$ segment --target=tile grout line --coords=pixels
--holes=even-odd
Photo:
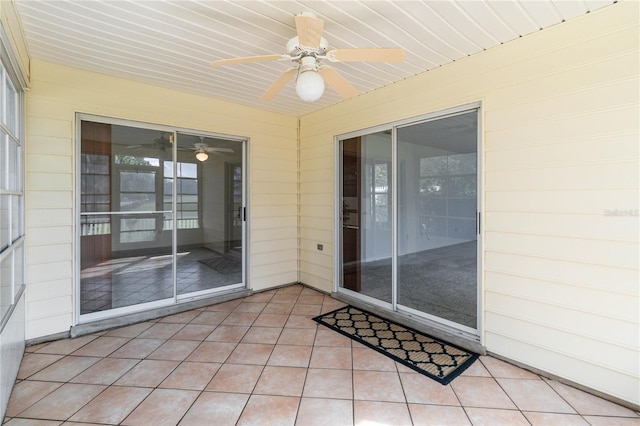
[[[275,347],[275,343],[273,348],[272,348],[271,352],[265,363],[262,367],[259,374],[257,379],[252,388],[251,391],[248,395],[247,400],[244,405],[238,416],[235,423],[237,424],[245,413],[257,386],[258,383],[264,372],[268,360],[272,354]],[[259,313],[255,320],[249,325],[247,330],[239,340],[238,346],[242,340],[246,335],[246,333],[250,330],[252,326],[259,317]],[[226,360],[230,357],[233,352],[233,350],[223,363],[223,366],[226,362]],[[264,307],[260,310],[261,313],[269,302],[267,302]],[[276,291],[269,300],[272,300],[274,295],[278,293]],[[288,314],[287,319],[288,320],[291,314]],[[286,325],[286,320],[285,323]],[[284,325],[283,328],[284,330]],[[237,344],[236,347],[237,349]]]
[[[314,316],[307,314],[294,314],[294,312],[307,312],[307,305],[312,306],[319,305],[322,313],[332,305],[327,304],[327,299],[325,294],[319,303],[299,303],[304,292],[304,288],[301,290],[296,293],[294,301],[280,303],[272,301],[277,294],[277,290],[273,292],[265,302],[259,298],[253,301],[242,298],[238,304],[230,311],[208,311],[204,308],[194,317],[184,321],[180,319],[172,321],[170,320],[164,321],[167,317],[154,322],[146,329],[141,331],[134,337],[126,337],[127,341],[105,355],[77,355],[76,353],[89,345],[94,344],[102,337],[115,337],[105,335],[109,332],[104,332],[100,334],[95,334],[92,339],[87,341],[72,351],[72,352],[60,354],[56,353],[41,353],[38,355],[44,355],[61,356],[59,358],[32,373],[24,379],[17,381],[16,385],[25,382],[37,382],[30,378],[64,359],[79,358],[98,358],[99,360],[93,364],[83,369],[64,382],[44,380],[45,383],[56,383],[57,387],[29,405],[17,415],[12,417],[5,417],[4,422],[14,419],[20,419],[19,415],[26,410],[34,406],[63,386],[67,384],[78,385],[88,385],[105,386],[100,392],[68,416],[64,421],[67,421],[103,395],[111,388],[118,388],[120,387],[149,389],[149,393],[134,407],[128,411],[119,424],[125,423],[127,419],[147,401],[155,391],[160,390],[191,391],[195,391],[190,395],[193,399],[188,405],[177,421],[183,421],[195,406],[198,401],[208,393],[224,394],[229,395],[238,392],[233,392],[225,390],[216,390],[206,391],[207,388],[219,373],[224,365],[258,365],[256,364],[227,364],[227,361],[236,350],[240,347],[242,343],[248,344],[252,344],[257,342],[242,342],[253,328],[255,332],[254,338],[260,341],[271,341],[276,333],[262,334],[261,329],[267,329],[275,328],[280,329],[273,344],[269,343],[272,347],[264,362],[260,364],[259,373],[249,393],[240,392],[246,396],[246,400],[237,414],[236,425],[248,409],[250,400],[255,395],[259,395],[254,393],[261,378],[265,372],[277,346],[284,333],[291,318],[299,316],[309,318]],[[200,361],[188,361],[188,359],[203,343],[208,342],[206,339],[219,328],[222,324],[242,303],[265,303],[259,310],[255,312],[256,316],[247,326],[229,325],[229,327],[246,327],[246,330],[233,343],[233,348],[225,358],[221,362],[203,361],[201,362],[208,365],[219,364],[218,367],[201,389],[188,389],[170,387],[162,388],[162,384],[166,382],[169,377],[188,363]],[[590,424],[585,417],[543,377],[537,374],[535,378],[522,378],[522,380],[540,380],[553,390],[553,394],[575,411],[575,414],[541,410],[529,411],[524,411],[516,404],[514,399],[499,380],[515,380],[519,378],[514,375],[512,376],[508,370],[505,375],[499,372],[503,370],[491,371],[495,365],[491,362],[492,369],[489,369],[481,359],[480,364],[487,372],[491,379],[505,395],[516,409],[505,409],[497,407],[483,407],[483,403],[476,406],[463,406],[458,394],[452,386],[450,387],[457,401],[458,407],[462,408],[466,418],[469,423],[473,424],[468,409],[479,409],[496,412],[505,411],[518,412],[529,425],[535,422],[529,419],[525,414],[532,413],[537,413],[553,415],[576,415],[582,420]],[[152,387],[139,387],[135,385],[116,385],[115,383],[127,374],[144,360],[153,361],[173,361],[177,364],[169,372]],[[181,324],[180,328],[167,337],[162,337],[162,343],[140,358],[118,358],[110,356],[131,342],[143,340],[146,338],[138,337],[146,332],[153,327],[160,324]],[[104,385],[96,383],[76,383],[72,381],[90,369],[95,367],[103,361],[108,359],[125,360],[136,360],[135,364],[125,371],[117,378],[109,384]],[[175,336],[190,325],[210,325],[205,323],[201,324],[192,324],[203,312],[211,312],[224,313],[224,318],[220,320],[217,324],[210,324],[213,328],[206,337],[187,339],[174,339]],[[294,417],[294,423],[297,423],[302,412],[302,405],[305,399],[304,394],[305,388],[309,381],[309,375],[314,350],[323,346],[317,346],[316,343],[326,343],[328,348],[334,348],[339,346],[333,345],[328,341],[318,341],[318,326],[315,324],[315,331],[310,346],[310,352],[305,367],[305,372],[299,397],[297,398],[298,404],[294,414],[293,410],[288,413]],[[148,358],[159,351],[165,345],[169,342],[181,342],[186,340],[192,340],[198,342],[196,346],[185,356],[180,359],[154,359]],[[269,313],[264,311],[270,303],[289,305],[292,307],[287,314],[283,324],[277,327],[266,325],[262,325],[257,322],[261,315]],[[356,361],[354,355],[354,344],[352,340],[349,345],[351,378],[351,421],[355,425],[356,417],[355,380],[355,374]],[[407,396],[408,389],[402,381],[402,374],[399,369],[399,364],[394,362],[392,371],[395,375],[400,384],[402,394],[404,398],[404,405],[409,415],[412,425],[419,421],[419,418],[414,419]],[[606,418],[615,418],[626,419],[631,417],[620,415],[595,414],[594,417]],[[42,350],[56,342],[49,342],[42,346],[38,346],[33,352],[25,351],[25,356],[37,354],[35,351]],[[441,404],[433,402],[429,402],[421,403],[419,402],[415,404],[421,405],[438,407],[449,406],[448,404]],[[298,321],[295,325],[303,325],[302,327],[290,327],[290,329],[305,330],[309,333],[313,331],[304,327],[303,323]],[[277,393],[273,395],[271,391],[266,391],[261,394],[268,396],[278,396]],[[63,344],[60,344],[59,352],[66,352],[67,350]],[[266,318],[267,323],[274,323],[275,318]],[[515,386],[515,383],[510,383],[505,382],[505,386],[510,387]],[[298,367],[289,365],[278,366],[275,365],[271,367]],[[372,370],[379,371],[388,371],[377,367]],[[322,396],[308,398],[328,398],[324,393]],[[332,369],[331,365],[317,368]],[[243,307],[247,309],[251,309],[254,307],[248,306]],[[632,411],[637,419],[638,413]],[[469,377],[487,377],[483,375]],[[239,314],[246,313],[253,313],[240,311]],[[291,293],[285,293],[286,296],[291,296]],[[497,377],[496,374],[500,375],[506,377]],[[131,326],[124,326],[118,328],[125,328]],[[158,331],[164,327],[157,327]],[[307,333],[301,332],[300,336]],[[308,301],[302,298],[302,302]],[[382,398],[381,402],[387,402]],[[547,407],[544,403],[541,407]],[[292,346],[283,344],[281,346]],[[301,306],[296,310],[296,306]],[[376,402],[372,398],[371,402]],[[271,315],[280,315],[274,313]],[[543,396],[547,393],[543,392]],[[513,394],[517,396],[520,394]],[[38,420],[42,419],[32,418]]]

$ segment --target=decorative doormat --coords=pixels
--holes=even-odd
[[[328,327],[385,355],[400,363],[445,385],[449,383],[466,369],[478,358],[477,354],[439,340],[412,329],[400,325],[351,306],[347,306],[313,318],[318,323]]]

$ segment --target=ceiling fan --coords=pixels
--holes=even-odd
[[[153,139],[152,143],[127,145],[124,147],[127,149],[136,149],[145,147],[149,147],[163,151],[168,149],[170,150],[173,143],[173,134],[166,135],[163,131],[160,138]]]
[[[191,149],[197,153],[195,155],[196,159],[202,162],[207,160],[209,156],[209,153],[219,154],[222,153],[232,153],[235,151],[229,148],[215,147],[211,147],[206,143],[204,141],[203,137],[201,137],[201,142],[195,143]]]
[[[200,161],[205,161],[209,158],[209,153],[224,155],[224,153],[234,153],[233,149],[229,148],[215,147],[211,147],[206,143],[204,141],[204,137],[200,137],[200,142],[193,144],[193,147],[186,148],[178,146],[178,151],[195,151],[195,157]],[[161,151],[170,150],[175,138],[171,133],[167,136],[163,132],[161,137],[153,140],[153,142],[149,144],[138,144],[125,146],[126,149],[136,149],[145,147],[145,146],[160,150]]]
[[[324,92],[325,82],[335,90],[344,100],[357,96],[358,92],[336,69],[320,64],[321,60],[326,59],[331,62],[354,62],[358,61],[373,62],[400,62],[404,60],[405,54],[401,48],[362,48],[334,49],[328,50],[329,46],[327,40],[322,36],[324,21],[311,13],[303,13],[294,17],[297,35],[288,41],[286,47],[287,54],[276,54],[234,58],[214,61],[211,65],[215,67],[245,63],[278,60],[291,60],[295,65],[283,72],[259,99],[266,101],[273,99],[292,78],[296,75],[296,92],[302,100],[310,102],[318,100]]]

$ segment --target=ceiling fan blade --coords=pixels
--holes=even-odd
[[[297,68],[291,68],[281,74],[263,94],[260,99],[263,101],[267,101],[273,99],[280,91],[292,78],[296,74]]]
[[[336,49],[327,53],[327,57],[331,60],[343,62],[352,62],[356,61],[371,62],[402,62],[405,58],[405,53],[403,49],[397,48],[357,48],[353,49]]]
[[[246,57],[241,57],[214,61],[210,65],[215,67],[246,63],[256,62],[269,61],[281,59],[286,58],[290,59],[289,55],[283,55],[273,54],[271,55],[265,55]]]
[[[298,40],[301,46],[312,48],[318,48],[320,44],[323,28],[324,20],[315,17],[304,15],[297,15],[295,18],[295,23],[297,31]]]
[[[333,68],[323,67],[319,72],[327,84],[333,88],[344,100],[349,99],[354,97],[358,95],[357,89],[348,82],[338,71]]]
[[[217,152],[232,153],[235,151],[232,149],[228,148],[210,147],[206,147],[205,150],[209,152]]]

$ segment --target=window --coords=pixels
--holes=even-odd
[[[84,212],[108,212],[110,207],[110,166],[109,155],[93,153],[83,153],[81,164],[81,189],[83,196],[81,199],[81,210]],[[105,235],[111,233],[109,216],[93,215],[91,216],[82,216],[81,227],[81,236],[96,235]]]
[[[156,171],[136,170],[120,170],[120,177],[119,200],[121,211],[156,211],[156,193],[155,189]]]
[[[24,199],[23,176],[24,157],[22,137],[22,91],[17,89],[3,61],[0,71],[0,324],[3,324],[8,312],[20,293],[20,289],[24,283],[23,279],[24,249],[23,243],[24,229]]]
[[[125,212],[153,212],[157,210],[156,205],[156,177],[157,171],[153,170],[126,170],[119,170],[119,178],[120,182],[119,193],[119,210]],[[119,233],[120,243],[132,243],[146,241],[154,241],[156,232],[156,218],[137,215],[120,218],[120,231]]]
[[[177,162],[177,225],[178,229],[199,229],[198,187],[198,169],[197,164],[193,163]],[[173,180],[173,171],[171,163],[165,163],[164,170],[164,198],[165,210],[171,211]]]
[[[390,162],[377,162],[371,165],[372,169],[372,183],[371,187],[372,203],[372,215],[375,223],[389,223],[390,221],[389,209],[390,205],[389,191],[390,171]]]
[[[419,193],[421,217],[421,234],[426,237],[433,236],[459,238],[469,238],[475,234],[476,190],[477,186],[476,167],[477,156],[475,152],[419,158],[420,180]]]

